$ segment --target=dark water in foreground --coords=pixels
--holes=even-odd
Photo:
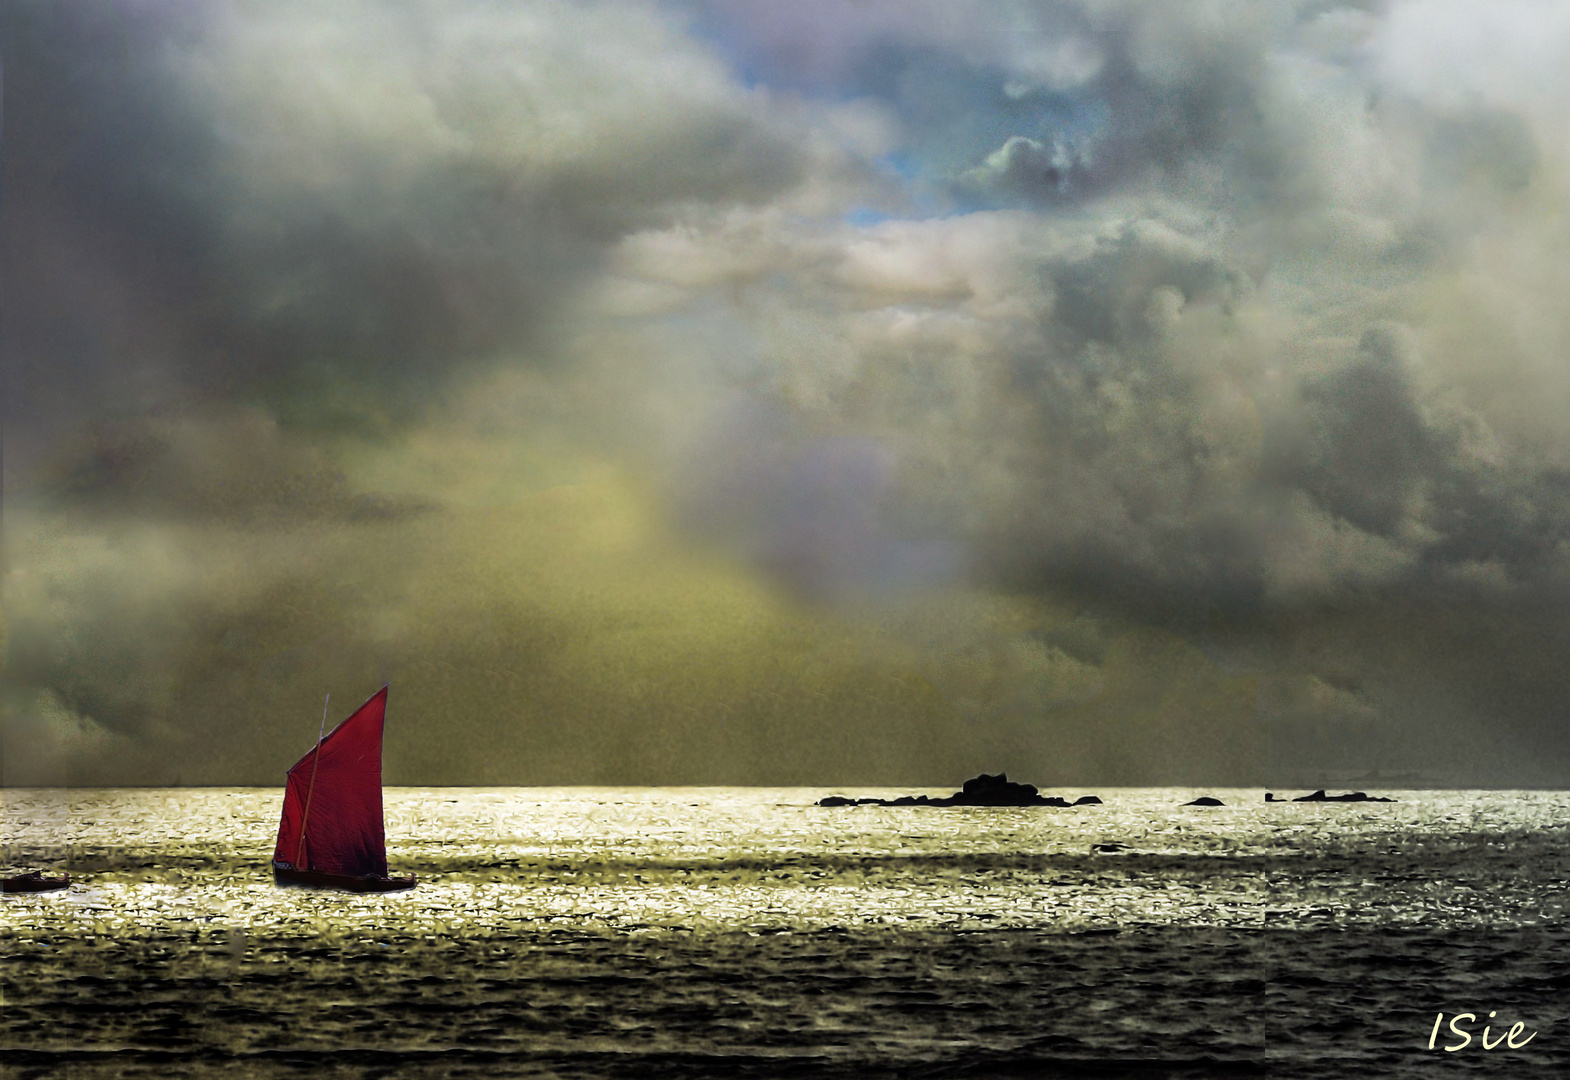
[[[1103,789],[1106,806],[1065,809],[815,808],[820,789],[389,789],[389,863],[422,876],[414,892],[370,897],[274,887],[266,874],[280,790],[3,791],[7,864],[69,868],[77,882],[68,892],[0,899],[0,1075],[134,1076],[987,1077],[1553,1077],[1570,1075],[1570,937],[1565,922],[1570,792],[1397,792],[1398,804],[1261,804],[1261,791],[1218,792],[1227,808],[1180,808],[1196,792],[1174,789]],[[1447,1030],[1427,1046],[1437,1013],[1474,1012],[1469,1047]],[[1520,1019],[1526,1046],[1483,1049]]]

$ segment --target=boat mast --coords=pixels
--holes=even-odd
[[[311,802],[311,798],[314,792],[314,781],[319,760],[320,748],[324,738],[325,722],[330,695],[330,691],[324,698],[324,710],[318,740],[313,758],[313,766],[307,798],[302,817],[295,857],[295,867],[303,869],[300,865],[305,831]]]

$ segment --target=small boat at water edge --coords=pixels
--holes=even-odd
[[[7,893],[40,892],[61,889],[69,886],[70,880],[68,875],[46,876],[40,871],[34,870],[25,873],[0,879],[0,890]]]
[[[413,888],[417,882],[414,876],[389,877],[386,859],[381,777],[382,739],[388,689],[386,685],[345,720],[317,740],[316,746],[288,770],[279,832],[272,864],[276,884],[341,889],[357,892],[382,892]]]

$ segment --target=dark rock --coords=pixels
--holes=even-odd
[[[1282,801],[1284,800],[1277,800],[1271,792],[1266,792],[1264,801],[1268,803]]]
[[[8,893],[31,892],[41,892],[67,888],[70,884],[69,875],[47,876],[40,870],[32,870],[17,875],[0,878],[0,891]]]
[[[1225,805],[1222,801],[1213,797],[1203,796],[1182,805],[1189,806],[1221,806]]]
[[[1347,803],[1360,802],[1392,802],[1396,800],[1385,797],[1372,797],[1363,792],[1352,792],[1336,796],[1328,796],[1324,789],[1320,789],[1311,794],[1293,799],[1294,802],[1343,802]]]
[[[985,800],[1001,797],[1025,797],[1037,794],[1035,786],[1016,783],[1008,780],[1006,774],[1001,773],[996,775],[982,774],[964,782],[960,792],[956,794],[956,798],[962,797]]]
[[[1036,786],[1012,782],[1007,779],[1006,774],[1000,773],[995,776],[984,774],[966,781],[959,793],[952,797],[954,805],[997,806],[1054,805],[1041,797]]]
[[[818,802],[819,806],[834,807],[851,805],[912,806],[984,806],[988,807],[1049,806],[1065,808],[1075,805],[1102,803],[1097,796],[1084,796],[1072,804],[1060,797],[1043,797],[1034,785],[1011,782],[1004,773],[994,775],[983,774],[966,781],[959,792],[947,797],[901,796],[891,800],[872,798],[853,799],[843,796],[828,796]]]
[[[1074,801],[1073,805],[1101,805],[1102,801],[1099,797],[1092,795],[1085,795]]]
[[[1092,851],[1096,853],[1105,854],[1110,854],[1130,850],[1129,846],[1116,842],[1109,842],[1092,845]]]

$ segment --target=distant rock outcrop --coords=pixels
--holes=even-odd
[[[1193,806],[1208,807],[1221,806],[1225,805],[1222,801],[1213,797],[1203,796],[1182,805],[1187,806]]]
[[[948,797],[902,796],[894,799],[866,798],[856,799],[835,795],[819,800],[817,805],[827,807],[858,805],[901,806],[973,806],[1006,807],[1041,806],[1065,807],[1102,803],[1097,796],[1083,796],[1072,804],[1060,797],[1043,797],[1035,786],[1009,781],[1004,773],[994,775],[983,774],[964,782],[960,791]]]
[[[0,878],[0,890],[7,893],[28,892],[39,892],[67,888],[70,883],[69,875],[45,876],[41,871],[32,870],[17,875]]]
[[[979,806],[1070,805],[1065,799],[1042,797],[1034,785],[1017,783],[1008,780],[1006,774],[1000,773],[995,776],[982,774],[963,783],[961,791],[952,796],[955,805],[974,805]]]
[[[1324,789],[1319,789],[1311,794],[1295,798],[1292,802],[1395,802],[1392,798],[1370,796],[1363,792],[1352,792],[1335,796],[1329,796]]]

